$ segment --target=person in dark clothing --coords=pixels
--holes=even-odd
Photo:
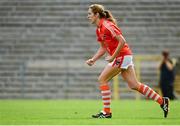
[[[172,100],[174,100],[176,98],[174,94],[174,88],[175,72],[174,65],[172,61],[169,57],[169,52],[168,50],[164,50],[162,53],[163,59],[160,65],[160,86],[162,93],[163,97],[168,97]]]

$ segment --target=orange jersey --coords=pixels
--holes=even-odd
[[[99,25],[99,27],[97,27],[96,32],[97,37],[97,41],[101,42],[104,47],[105,47],[107,51],[110,55],[114,55],[113,54],[115,51],[117,47],[119,42],[117,41],[119,40],[115,39],[115,36],[120,35],[122,35],[122,33],[120,29],[113,23],[110,21],[105,19],[101,19]],[[120,51],[118,56],[116,57],[127,55],[132,55],[132,52],[127,43],[125,43],[123,47]]]

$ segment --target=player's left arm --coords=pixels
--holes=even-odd
[[[115,36],[115,40],[116,38],[118,42],[118,45],[113,55],[112,56],[113,59],[116,58],[120,51],[123,47],[126,41],[125,41],[124,37],[120,34],[120,35]]]
[[[120,34],[118,35],[116,35],[115,38],[118,42],[118,45],[113,55],[111,56],[106,57],[106,59],[108,62],[112,62],[118,55],[121,50],[126,42],[126,41],[122,35]]]

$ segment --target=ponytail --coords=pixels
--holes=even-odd
[[[91,8],[93,13],[95,13],[93,14],[99,13],[100,18],[104,18],[112,22],[116,25],[117,25],[116,19],[114,18],[112,14],[109,10],[105,10],[103,5],[97,4],[93,4],[88,7]]]
[[[117,25],[116,19],[113,17],[112,13],[108,10],[104,10],[105,16],[105,18],[112,22],[116,25]]]

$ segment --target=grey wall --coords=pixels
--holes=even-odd
[[[95,36],[95,27],[91,26],[86,18],[88,6],[97,1],[93,0],[30,0],[26,1],[20,0],[1,0],[0,3],[0,98],[89,98],[94,99],[98,98],[98,90],[97,77],[105,64],[102,60],[98,62],[96,66],[92,68],[87,67],[84,63],[85,60],[95,53],[98,47]],[[170,50],[172,57],[180,57],[180,51],[180,0],[124,0],[102,0],[96,3],[104,4],[107,9],[112,11],[113,15],[117,18],[118,24],[121,28],[127,41],[132,48],[135,55],[148,54],[159,55],[164,48],[168,48]],[[144,78],[144,82],[157,84],[158,78],[157,78],[154,65],[144,65]],[[123,96],[132,97],[134,95],[124,94]],[[122,81],[122,87],[127,87]],[[158,63],[154,63],[156,67]]]

